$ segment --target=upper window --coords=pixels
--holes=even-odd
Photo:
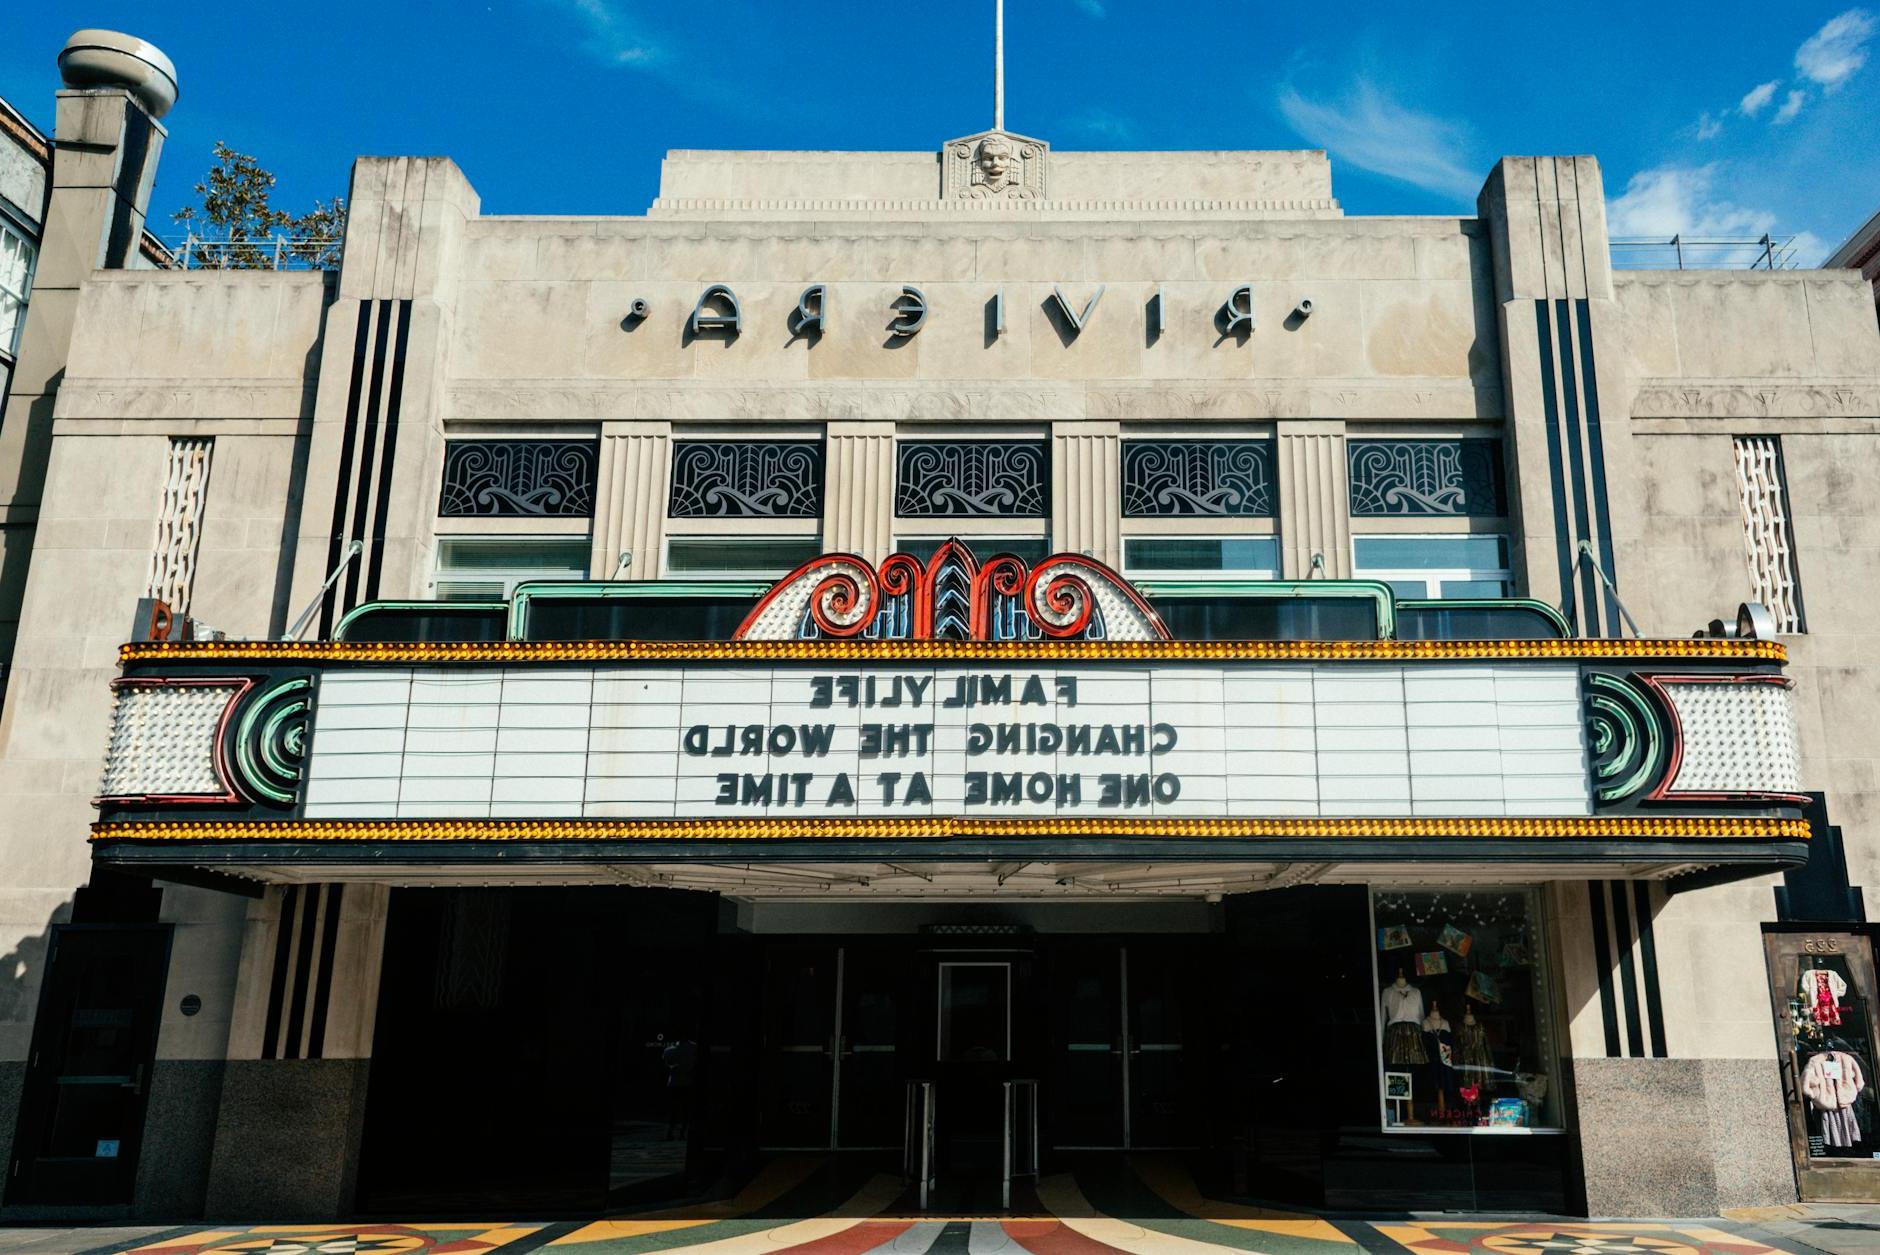
[[[904,518],[941,517],[1046,517],[1049,503],[1049,450],[1046,441],[987,441],[906,441],[897,447],[896,516]]]
[[[447,442],[439,514],[444,517],[591,517],[594,512],[598,457],[598,441],[463,440]]]
[[[823,510],[824,458],[820,443],[805,441],[677,441],[673,449],[669,517],[680,519],[730,517],[819,518]]]
[[[1242,517],[1273,517],[1277,498],[1272,440],[1130,440],[1123,442],[1121,462],[1122,512],[1125,517],[1237,516]]]
[[[510,536],[506,537],[440,537],[438,541],[435,592],[439,600],[506,600],[519,582],[541,580],[586,580],[590,555],[590,541],[585,537]]]
[[[1126,537],[1123,542],[1124,572],[1132,578],[1172,577],[1177,578],[1276,579],[1279,571],[1279,548],[1276,536],[1189,537],[1185,536]]]
[[[0,218],[0,354],[11,356],[17,352],[19,336],[30,292],[36,257],[36,247],[32,241],[4,220]]]
[[[812,533],[804,536],[759,537],[742,534],[717,534],[674,536],[667,539],[664,574],[671,576],[694,576],[715,579],[757,578],[774,579],[782,577],[821,553],[820,539]]]
[[[1492,439],[1461,439],[1453,440],[1353,440],[1348,443],[1351,515],[1358,517],[1379,516],[1451,516],[1500,517],[1506,513],[1503,465],[1500,441]]]
[[[1487,534],[1453,534],[1428,536],[1376,535],[1354,537],[1354,576],[1387,582],[1399,598],[1498,598],[1512,595],[1512,581],[1507,537]]]

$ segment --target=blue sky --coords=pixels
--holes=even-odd
[[[1616,234],[1800,235],[1802,260],[1812,261],[1879,209],[1880,3],[1499,3],[1271,3],[1259,0],[1008,0],[1008,126],[1067,148],[1328,148],[1337,194],[1349,214],[1466,213],[1495,158],[1508,153],[1593,153],[1602,160]],[[183,86],[155,199],[163,232],[220,139],[258,156],[281,176],[277,203],[292,210],[343,191],[355,154],[450,154],[465,170],[490,213],[640,213],[655,194],[659,156],[668,148],[927,149],[991,123],[991,0],[874,3],[852,0],[334,0],[319,6],[210,6],[128,0],[12,0],[0,16],[0,94],[49,129],[57,47],[74,27],[100,24],[144,35],[175,58]]]

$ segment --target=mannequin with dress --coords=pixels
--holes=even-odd
[[[1380,999],[1383,1023],[1383,1055],[1386,1066],[1404,1068],[1420,1066],[1427,1063],[1429,1057],[1424,1044],[1422,1024],[1426,1011],[1422,992],[1407,980],[1406,972],[1399,967],[1393,982],[1383,988]]]

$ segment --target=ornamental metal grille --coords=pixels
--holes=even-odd
[[[441,517],[589,517],[593,515],[598,461],[598,441],[450,441],[447,442],[439,512]]]
[[[1044,441],[961,441],[957,442],[904,442],[897,449],[896,515],[900,517],[1044,517],[1048,510],[1049,449]]]
[[[821,444],[810,442],[753,441],[749,442],[685,441],[674,443],[669,518],[691,518],[739,516],[782,518],[817,518],[823,510],[824,458]]]
[[[1779,437],[1738,437],[1733,443],[1748,565],[1753,591],[1752,599],[1765,604],[1782,633],[1799,633],[1805,630],[1785,476]]]
[[[165,484],[159,510],[149,570],[147,596],[163,601],[174,613],[185,616],[189,612],[213,445],[212,439],[171,439]]]
[[[1350,509],[1353,516],[1453,516],[1498,517],[1506,513],[1501,444],[1494,439],[1462,439],[1454,440],[1370,440],[1349,442]]]
[[[1132,440],[1123,442],[1121,465],[1123,515],[1130,517],[1169,516],[1235,516],[1270,517],[1275,513],[1274,450],[1271,440],[1188,441]]]

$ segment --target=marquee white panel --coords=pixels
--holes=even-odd
[[[320,679],[305,804],[307,818],[744,818],[760,816],[1531,816],[1591,813],[1577,665],[1047,665],[981,665],[794,665],[770,667],[515,670],[473,673],[419,669],[330,672]]]

